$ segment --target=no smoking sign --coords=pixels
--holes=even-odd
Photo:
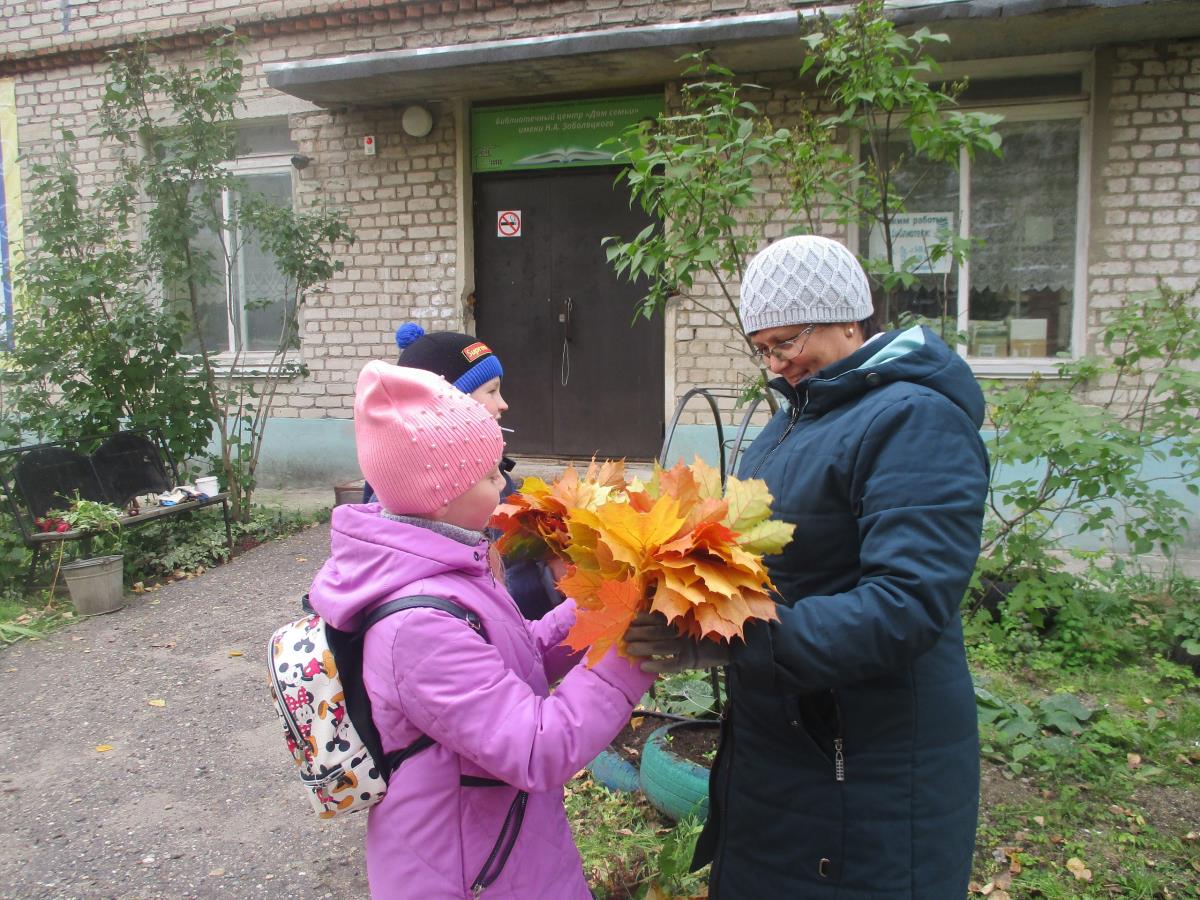
[[[522,215],[520,210],[499,210],[497,214],[497,237],[504,238],[520,237],[522,233]]]

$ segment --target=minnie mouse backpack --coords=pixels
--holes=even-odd
[[[362,678],[362,639],[370,627],[387,616],[406,609],[427,607],[439,609],[465,621],[488,640],[478,616],[445,599],[425,595],[388,601],[370,612],[358,633],[338,631],[311,610],[306,594],[301,604],[309,614],[276,630],[267,648],[272,698],[283,725],[285,741],[316,813],[323,819],[367,808],[384,798],[389,777],[405,759],[435,743],[425,735],[405,747],[386,755],[371,716],[370,702]]]

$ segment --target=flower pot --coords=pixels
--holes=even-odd
[[[707,817],[708,805],[709,768],[683,758],[671,749],[668,736],[681,729],[702,727],[715,728],[720,723],[706,721],[667,724],[653,732],[647,740],[642,751],[639,778],[644,793],[649,801],[664,814],[677,820],[694,814],[703,820]]]
[[[61,571],[67,583],[67,588],[76,611],[80,615],[96,615],[116,611],[124,606],[122,555],[112,555],[79,560],[62,566]]]

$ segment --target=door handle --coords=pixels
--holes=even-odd
[[[565,301],[559,313],[558,320],[562,328],[563,339],[568,342],[573,341],[572,330],[572,324],[573,302],[569,296]]]

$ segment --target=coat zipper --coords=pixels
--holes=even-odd
[[[836,690],[831,689],[831,694],[834,704],[837,726],[834,741],[834,759],[835,781],[840,782],[845,782],[844,731],[842,714]]]
[[[756,477],[759,471],[768,458],[783,442],[794,428],[799,418],[803,411],[793,404],[789,413],[789,424],[774,446],[762,457],[749,477],[752,478]],[[808,401],[806,396],[805,407],[807,406]]]
[[[509,810],[499,836],[487,860],[471,886],[472,896],[476,898],[499,877],[514,847],[521,828],[528,800],[528,792],[519,791]]]

